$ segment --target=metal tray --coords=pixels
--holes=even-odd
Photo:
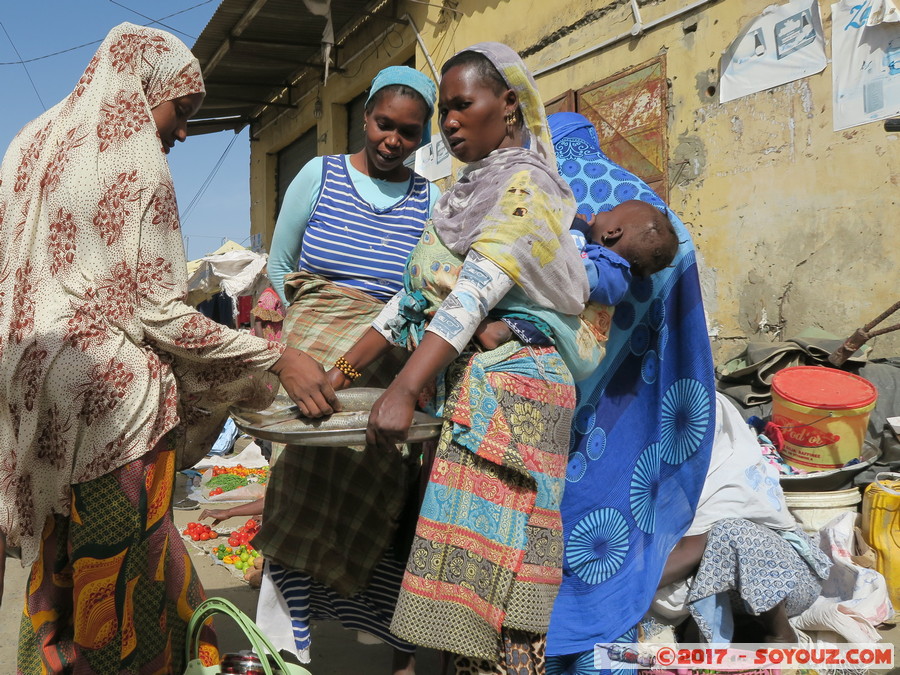
[[[251,411],[235,408],[230,411],[237,427],[242,431],[255,438],[294,445],[337,447],[365,445],[365,434],[371,407],[385,390],[378,388],[356,388],[336,392],[343,410],[327,417],[312,419],[301,416],[297,407],[287,396],[279,395],[270,407],[261,411]],[[416,411],[409,431],[408,442],[418,442],[437,437],[444,420]]]
[[[802,475],[780,475],[780,483],[784,491],[789,492],[832,491],[853,487],[853,477],[872,465],[881,455],[880,449],[870,442],[865,440],[861,453],[860,461],[855,464],[836,469],[812,472]]]

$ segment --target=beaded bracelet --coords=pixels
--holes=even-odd
[[[357,370],[343,357],[339,357],[333,366],[338,369],[351,380],[355,380],[361,377],[361,373]]]

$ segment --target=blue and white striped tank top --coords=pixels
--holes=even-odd
[[[406,195],[393,205],[383,210],[377,209],[360,197],[350,178],[344,154],[323,156],[322,188],[304,234],[299,268],[324,276],[339,285],[360,289],[378,299],[386,301],[402,288],[402,279],[408,255],[419,240],[430,209],[429,181],[415,173]]]

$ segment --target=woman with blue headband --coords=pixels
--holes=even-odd
[[[419,239],[440,191],[403,164],[416,149],[430,142],[430,123],[436,96],[436,85],[424,74],[403,65],[384,68],[373,80],[362,121],[366,136],[364,148],[353,154],[317,157],[304,166],[289,186],[276,225],[268,267],[272,285],[288,306],[283,332],[288,346],[303,346],[321,363],[334,363],[369,326],[386,301],[400,290],[407,257]],[[309,662],[310,618],[340,619],[345,627],[369,633],[394,647],[394,673],[412,673],[414,647],[391,634],[389,627],[403,572],[403,563],[394,558],[391,542],[417,470],[402,456],[344,448],[287,447],[274,464],[266,497],[262,528],[254,540],[269,561],[261,595],[261,622],[271,635],[278,633],[271,624],[278,615],[266,601],[280,594],[290,607],[290,623],[281,622],[300,661]],[[370,371],[362,386],[386,386],[407,355],[398,348]]]

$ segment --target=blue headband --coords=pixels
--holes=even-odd
[[[431,118],[433,114],[437,91],[434,82],[427,76],[412,68],[405,66],[390,66],[380,71],[372,81],[369,94],[366,103],[366,107],[375,94],[383,88],[394,85],[403,85],[411,88],[421,95],[426,104],[428,112],[424,125],[421,146],[428,144],[431,139]]]

